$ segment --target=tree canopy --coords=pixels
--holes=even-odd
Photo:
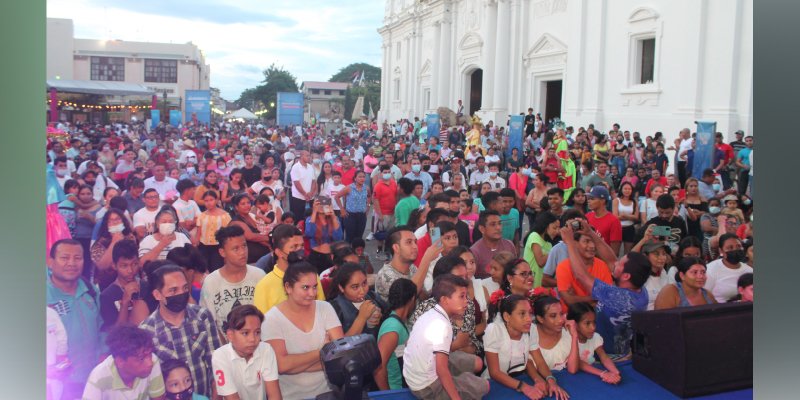
[[[275,111],[277,106],[277,92],[298,92],[298,84],[295,76],[282,67],[278,67],[273,63],[268,68],[263,71],[264,79],[260,86],[244,90],[236,102],[239,107],[247,108],[254,112],[263,109],[268,111],[264,114],[264,118],[271,119],[276,117]]]
[[[353,63],[341,69],[329,79],[329,82],[346,82],[351,83],[353,80],[353,75],[357,72],[360,74],[364,70],[364,83],[379,83],[381,78],[381,69],[366,63]]]

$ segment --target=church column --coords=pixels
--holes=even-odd
[[[412,81],[413,77],[411,71],[411,61],[410,40],[410,36],[407,35],[404,39],[404,49],[403,49],[405,57],[405,69],[403,73],[405,84],[405,92],[403,98],[403,108],[405,111],[405,117],[412,118],[413,106],[411,103],[411,97]]]
[[[381,74],[381,95],[380,99],[381,103],[379,107],[381,118],[388,119],[389,103],[389,92],[391,85],[390,78],[389,64],[388,60],[390,56],[391,49],[388,42],[384,42],[382,46],[383,54]]]
[[[436,109],[440,104],[440,100],[443,96],[440,92],[440,82],[444,79],[442,78],[441,47],[442,26],[441,21],[436,21],[434,24],[434,47],[431,61],[433,65],[433,69],[431,77],[431,85],[430,89],[431,97],[430,108]],[[427,107],[423,109],[427,112]],[[424,103],[423,106],[427,106]]]
[[[497,2],[490,0],[486,5],[485,19],[486,23],[485,33],[486,37],[484,44],[485,53],[483,73],[481,107],[481,111],[494,109],[493,95],[495,79],[495,51],[497,43],[496,41],[497,17]],[[485,117],[485,114],[480,117]],[[489,121],[482,121],[485,123]]]
[[[495,114],[495,118],[505,117],[508,110],[509,85],[510,55],[510,9],[509,0],[497,0],[497,12],[496,25],[497,31],[495,43],[496,50],[494,75],[493,100],[493,109],[496,110]],[[505,124],[505,118],[502,118],[502,122],[495,120],[495,124]]]
[[[440,67],[439,71],[440,73],[438,102],[435,107],[443,106],[451,108],[456,107],[452,103],[449,95],[450,89],[450,82],[453,78],[453,74],[451,70],[450,62],[451,30],[452,27],[451,18],[448,11],[445,11],[440,28],[441,29],[440,38],[439,53]]]

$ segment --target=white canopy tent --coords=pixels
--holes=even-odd
[[[242,108],[230,114],[225,116],[225,119],[237,119],[250,120],[254,120],[258,118],[255,114],[245,108]]]

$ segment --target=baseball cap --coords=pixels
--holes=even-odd
[[[744,135],[744,131],[742,130],[738,130],[734,133],[737,135]]]
[[[642,253],[646,254],[655,251],[660,248],[664,248],[668,255],[671,251],[670,246],[665,242],[655,241],[651,241],[646,243],[642,247]]]
[[[291,152],[285,152],[284,155],[285,161],[289,162],[290,161],[294,160],[295,157],[293,153]]]
[[[596,198],[602,198],[607,201],[611,201],[610,195],[606,187],[602,185],[595,185],[586,195],[587,197]]]

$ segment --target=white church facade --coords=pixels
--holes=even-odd
[[[753,0],[386,0],[384,26],[379,29],[383,42],[380,121],[424,116],[442,105],[455,110],[459,99],[463,101],[465,114],[475,112],[485,121],[505,124],[509,115],[525,112],[530,107],[547,119],[558,117],[576,128],[593,123],[602,131],[608,131],[613,123],[620,123],[622,129],[641,132],[645,136],[661,130],[668,139],[676,137],[679,130],[699,120],[717,121],[717,130],[730,137],[739,128],[752,135],[753,119]]]

